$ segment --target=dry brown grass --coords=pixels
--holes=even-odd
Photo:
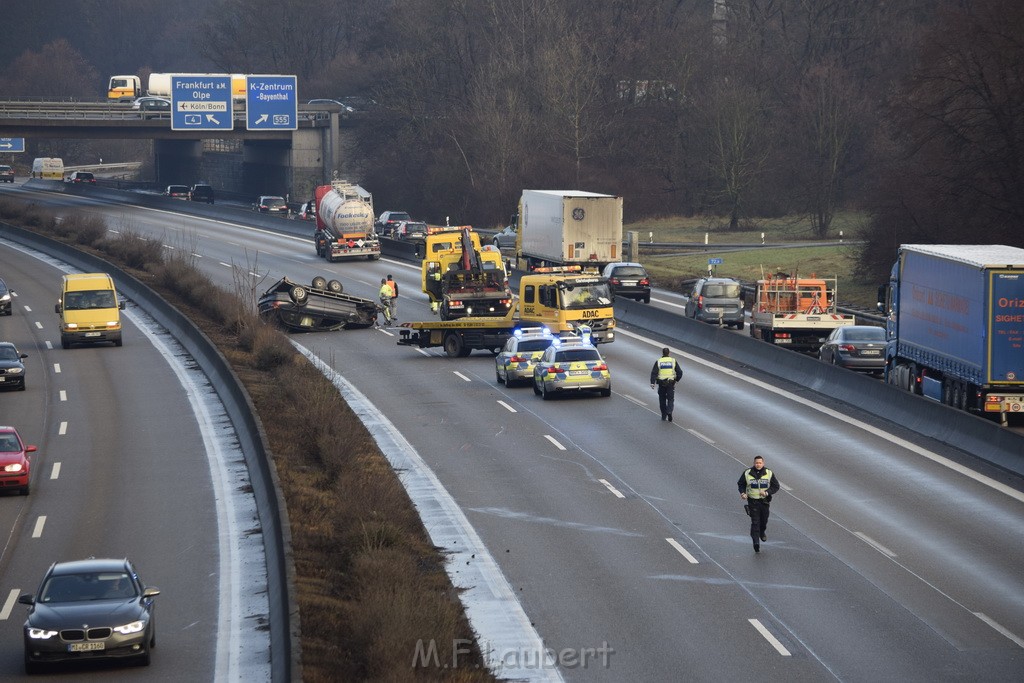
[[[282,333],[261,324],[251,303],[253,287],[236,282],[236,294],[220,290],[184,256],[166,258],[161,244],[123,228],[116,235],[95,239],[95,225],[88,221],[58,222],[37,208],[0,201],[0,218],[85,247],[133,273],[191,318],[217,344],[249,391],[266,431],[289,514],[302,635],[302,678],[310,683],[363,680],[384,681],[440,680],[474,682],[495,679],[482,667],[479,652],[459,656],[457,670],[444,666],[453,661],[453,648],[474,638],[457,595],[445,572],[443,554],[432,545],[413,506],[392,469],[372,439],[330,382],[297,353]],[[413,666],[418,640],[436,642],[439,666]]]

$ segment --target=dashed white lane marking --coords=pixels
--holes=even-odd
[[[61,372],[61,367],[59,363],[54,363],[53,368],[54,373],[56,374],[60,374]]]
[[[880,552],[891,558],[897,557],[896,553],[886,547],[865,534],[858,531],[853,534]]]
[[[549,441],[560,450],[564,451],[567,449],[562,445],[553,437],[549,435],[545,435],[545,438]]]
[[[496,402],[507,410],[512,413],[517,413],[517,410],[505,402],[501,400],[499,400]]]
[[[677,551],[691,564],[698,564],[697,559],[691,554],[680,544],[674,538],[666,538],[665,540]]]
[[[422,348],[417,347],[415,350],[423,355],[428,357],[433,355],[426,350]]]
[[[52,341],[46,340],[45,343],[45,345],[48,350],[52,350],[54,348],[51,342]]]
[[[458,371],[453,371],[453,375],[454,374],[462,379],[467,382],[471,382],[471,379],[465,375]]]
[[[713,440],[697,431],[693,429],[688,428],[687,431],[696,437],[709,444],[710,445],[714,445],[715,443]]]
[[[676,308],[685,309],[685,304],[680,304],[667,300],[652,297],[652,301],[658,303]]]
[[[66,435],[68,423],[66,421],[62,421],[60,424],[58,434],[61,435]]]
[[[27,306],[27,305],[23,307],[25,312],[32,312],[32,311],[31,307]]]
[[[221,265],[228,268],[233,268],[233,266],[234,265],[223,262],[217,262]]]
[[[41,323],[37,321],[36,320],[35,325],[37,328],[38,329],[43,329],[43,327]]]
[[[53,465],[51,472],[50,479],[54,480],[58,479],[61,467],[61,463],[56,461]]]
[[[59,393],[59,400],[62,402],[68,401],[67,400],[66,390],[60,390]]]
[[[783,656],[791,656],[791,654],[782,644],[778,639],[773,636],[763,624],[757,619],[751,619],[748,620],[769,643]]]
[[[163,248],[170,250],[175,250],[175,247],[167,244],[162,244]]]
[[[599,482],[603,484],[612,494],[619,498],[625,498],[625,495],[615,488],[611,483],[604,479],[599,479]]]
[[[623,398],[632,402],[637,405],[642,407],[646,407],[646,403],[636,398],[629,395],[623,394]]]
[[[46,520],[46,516],[39,516],[34,527],[32,534],[32,538],[41,538],[43,530]]]
[[[196,253],[194,252],[190,255],[197,258],[201,258],[203,257],[202,254]]]
[[[998,632],[1013,642],[1019,647],[1024,648],[1024,639],[1022,639],[1004,627],[999,624],[983,613],[979,612],[975,612],[973,614],[983,621]]]
[[[20,589],[12,589],[4,603],[3,607],[0,611],[0,620],[7,620],[10,616],[13,609],[21,592]]]

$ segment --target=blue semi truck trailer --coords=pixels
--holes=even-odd
[[[887,343],[885,376],[888,383],[964,410],[997,417],[1006,425],[1008,414],[1024,414],[1024,249],[1000,245],[902,245],[888,283],[879,289],[879,309],[886,314]]]

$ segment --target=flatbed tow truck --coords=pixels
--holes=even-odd
[[[400,323],[398,344],[423,348],[442,347],[449,357],[466,357],[474,350],[486,350],[496,354],[516,329],[545,327],[558,335],[578,335],[583,330],[595,344],[613,342],[615,323],[611,296],[606,279],[580,273],[579,267],[541,269],[521,276],[519,295],[509,312],[503,316],[470,316],[453,320]]]

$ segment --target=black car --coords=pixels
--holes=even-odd
[[[189,195],[190,201],[203,202],[213,205],[215,196],[213,187],[211,185],[202,183],[196,183],[190,188]]]
[[[76,171],[68,175],[64,182],[73,183],[96,183],[95,175],[91,172],[81,171]]]
[[[604,269],[602,274],[608,281],[610,291],[614,296],[632,299],[649,303],[651,294],[650,278],[646,270],[641,264],[633,262],[617,262],[608,264]]]
[[[12,315],[12,297],[14,292],[8,288],[5,282],[0,278],[0,315]]]
[[[91,559],[54,563],[45,574],[36,594],[24,594],[19,597],[18,603],[29,605],[28,617],[24,625],[24,660],[26,673],[35,674],[47,663],[102,658],[126,658],[144,666],[150,664],[150,651],[156,644],[156,629],[153,598],[161,593],[158,588],[145,586],[129,559]]]
[[[26,386],[26,371],[22,359],[27,358],[28,354],[20,353],[12,342],[0,342],[0,388],[15,388],[19,390],[24,390]]]
[[[253,210],[262,213],[285,215],[289,214],[289,208],[284,198],[279,196],[260,196],[257,201],[253,206]]]
[[[171,100],[163,97],[151,96],[145,96],[135,100],[133,104],[133,109],[138,110],[141,117],[145,120],[171,117]]]
[[[413,220],[407,212],[403,211],[391,211],[389,210],[382,213],[375,223],[377,233],[386,237],[394,237],[394,233],[400,223],[404,221],[411,221]]]

